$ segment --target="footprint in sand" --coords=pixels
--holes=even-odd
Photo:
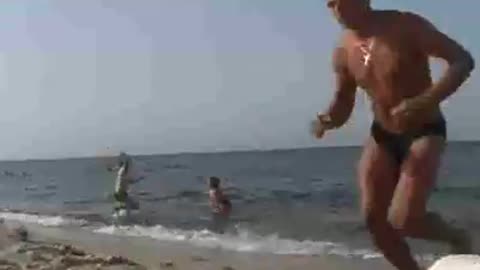
[[[174,263],[172,262],[174,261],[163,261],[165,262],[161,262],[160,265],[162,269],[171,269],[175,267]]]
[[[191,257],[192,261],[199,262],[204,262],[209,261],[208,259],[200,256],[193,256]]]

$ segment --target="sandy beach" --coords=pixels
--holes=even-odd
[[[181,244],[175,244],[147,239],[117,237],[109,235],[102,235],[79,228],[54,228],[28,224],[21,224],[9,222],[2,225],[0,231],[1,256],[0,269],[80,269],[84,270],[93,269],[163,269],[210,270],[217,269],[221,270],[234,269],[278,269],[282,270],[293,269],[333,269],[338,270],[357,269],[361,270],[374,269],[394,269],[382,259],[362,260],[351,259],[347,260],[333,256],[303,256],[259,254],[233,252],[208,248],[199,248]]]

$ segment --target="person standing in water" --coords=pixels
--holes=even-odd
[[[137,209],[139,208],[139,204],[129,196],[128,192],[130,184],[137,182],[140,179],[135,179],[134,170],[134,164],[132,158],[128,155],[123,152],[118,156],[117,172],[117,176],[115,181],[114,192],[114,197],[116,201],[120,203],[121,206],[115,208],[124,208],[128,210]]]
[[[209,199],[210,205],[213,215],[213,230],[223,233],[228,221],[232,209],[232,205],[230,201],[223,191],[220,185],[220,179],[214,176],[209,178],[208,184],[209,186]]]
[[[404,238],[409,237],[448,243],[454,253],[471,253],[471,241],[466,231],[451,226],[438,214],[427,210],[428,198],[435,184],[446,141],[446,122],[439,105],[456,91],[466,81],[474,67],[474,60],[469,52],[457,42],[440,31],[425,18],[417,14],[393,10],[373,10],[369,0],[326,0],[327,6],[344,29],[337,47],[333,53],[333,68],[336,78],[336,91],[328,109],[323,113],[318,114],[313,124],[314,135],[318,138],[323,137],[326,131],[343,126],[350,117],[354,104],[357,86],[363,88],[372,101],[373,122],[358,165],[358,177],[361,199],[361,206],[367,226],[374,243],[390,263],[400,270],[420,270],[419,266],[413,257]],[[429,64],[429,57],[442,58],[448,66],[445,72],[435,84],[432,80]]]

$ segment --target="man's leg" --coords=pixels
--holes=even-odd
[[[374,243],[381,251],[387,260],[399,270],[420,270],[419,266],[411,255],[407,243],[403,240],[401,236],[392,226],[388,221],[388,211],[397,181],[399,169],[392,156],[386,150],[376,143],[374,139],[370,138],[366,144],[359,163],[358,172],[358,177],[361,194],[361,207],[367,223],[367,227],[372,236]]]
[[[429,196],[437,177],[437,172],[440,164],[445,142],[443,137],[437,136],[421,137],[414,141],[411,146],[409,155],[406,158],[401,168],[399,182],[393,199],[390,219],[393,226],[406,236],[428,240],[447,242],[452,246],[453,252],[460,253],[470,253],[471,249],[470,242],[467,234],[463,230],[457,229],[449,225],[436,213],[427,212],[426,208]]]

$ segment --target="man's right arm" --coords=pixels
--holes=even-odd
[[[335,49],[333,56],[333,68],[335,73],[336,81],[335,79],[336,88],[333,99],[330,104],[327,110],[323,115],[330,119],[325,123],[330,128],[338,128],[344,125],[347,121],[352,113],[355,101],[355,96],[357,85],[355,80],[349,71],[347,65],[347,55],[345,49],[341,47]]]

